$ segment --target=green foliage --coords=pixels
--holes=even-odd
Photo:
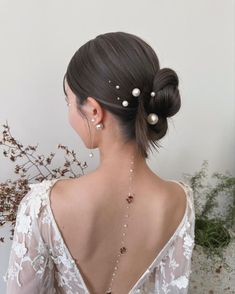
[[[229,243],[231,239],[229,232],[225,227],[222,221],[213,219],[212,220],[199,218],[200,219],[196,219],[195,226],[196,230],[195,231],[195,243],[206,248],[209,252],[213,252],[218,255],[221,256],[222,251]]]
[[[193,175],[186,174],[190,185],[193,190],[194,196],[194,202],[196,219],[195,224],[195,244],[202,246],[210,256],[214,254],[222,257],[223,250],[230,242],[234,237],[229,233],[235,231],[235,177],[228,173],[224,174],[216,172],[212,173],[212,180],[214,180],[214,184],[212,186],[209,182],[208,171],[208,161],[204,160],[201,169]],[[217,214],[216,218],[209,216],[215,214],[215,208],[218,207],[218,203],[219,196],[223,197],[226,204],[225,213],[222,215]]]

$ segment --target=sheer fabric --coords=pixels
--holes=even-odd
[[[45,293],[88,294],[90,293],[76,264],[64,242],[53,216],[50,204],[49,191],[58,179],[53,179],[30,185],[31,190],[22,199],[18,208],[14,236],[7,271],[3,277],[7,286],[7,294],[36,294]],[[180,181],[169,180],[179,184],[184,190],[187,197],[187,203],[185,213],[179,225],[171,237],[143,274],[139,278],[128,294],[140,293],[171,294],[184,294],[188,292],[189,279],[191,272],[191,258],[194,245],[195,216],[194,207],[193,191],[190,186]]]

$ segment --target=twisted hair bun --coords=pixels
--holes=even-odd
[[[148,108],[148,112],[154,112],[163,117],[170,117],[176,114],[179,110],[181,106],[181,100],[178,88],[179,80],[177,75],[175,71],[169,68],[162,68],[156,73],[153,83],[153,91],[157,94],[149,100]]]
[[[154,78],[153,83],[152,89],[155,93],[154,97],[151,96],[142,103],[141,104],[138,113],[138,118],[136,124],[136,130],[138,141],[139,142],[152,145],[154,147],[160,147],[158,140],[165,136],[168,129],[168,124],[167,117],[170,117],[176,114],[179,110],[181,106],[181,99],[178,87],[179,81],[178,77],[175,71],[169,68],[163,68],[158,70]],[[149,124],[145,121],[147,121],[147,117],[149,113],[156,113],[158,116],[158,122],[154,125]]]

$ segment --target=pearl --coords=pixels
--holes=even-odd
[[[148,116],[147,120],[149,124],[154,125],[158,122],[158,118],[157,114],[154,113],[150,113]]]
[[[96,129],[103,129],[104,125],[103,127],[103,123],[100,123],[96,125]]]
[[[140,89],[136,88],[135,87],[132,91],[132,95],[135,97],[138,97],[140,94]]]
[[[156,94],[153,90],[151,93],[151,97],[155,97]]]
[[[128,101],[126,100],[125,99],[122,103],[122,104],[124,107],[128,106]]]
[[[117,97],[117,100],[120,100],[120,97]]]
[[[93,157],[93,153],[89,153],[89,157]]]
[[[116,89],[119,89],[121,87],[118,85],[116,85]]]

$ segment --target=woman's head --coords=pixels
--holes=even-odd
[[[89,122],[92,117],[96,116],[96,123],[104,120],[109,121],[110,130],[119,130],[121,135],[118,140],[135,143],[139,152],[144,158],[148,158],[148,153],[149,147],[159,147],[159,140],[166,134],[168,127],[167,118],[177,113],[181,105],[181,101],[178,86],[178,76],[172,69],[166,68],[160,69],[158,58],[154,50],[143,40],[135,35],[123,32],[113,32],[99,35],[86,43],[77,50],[70,61],[64,77],[64,90],[72,105],[69,115],[70,122],[73,127],[88,146],[87,130],[91,131]],[[159,120],[155,125],[148,124],[147,117],[149,113],[157,113]],[[134,88],[140,89],[140,94],[137,98],[131,94]],[[97,145],[102,133],[100,131],[94,143]],[[122,103],[124,99],[128,101],[128,106],[124,107]],[[157,94],[153,97],[149,94],[153,91]]]

